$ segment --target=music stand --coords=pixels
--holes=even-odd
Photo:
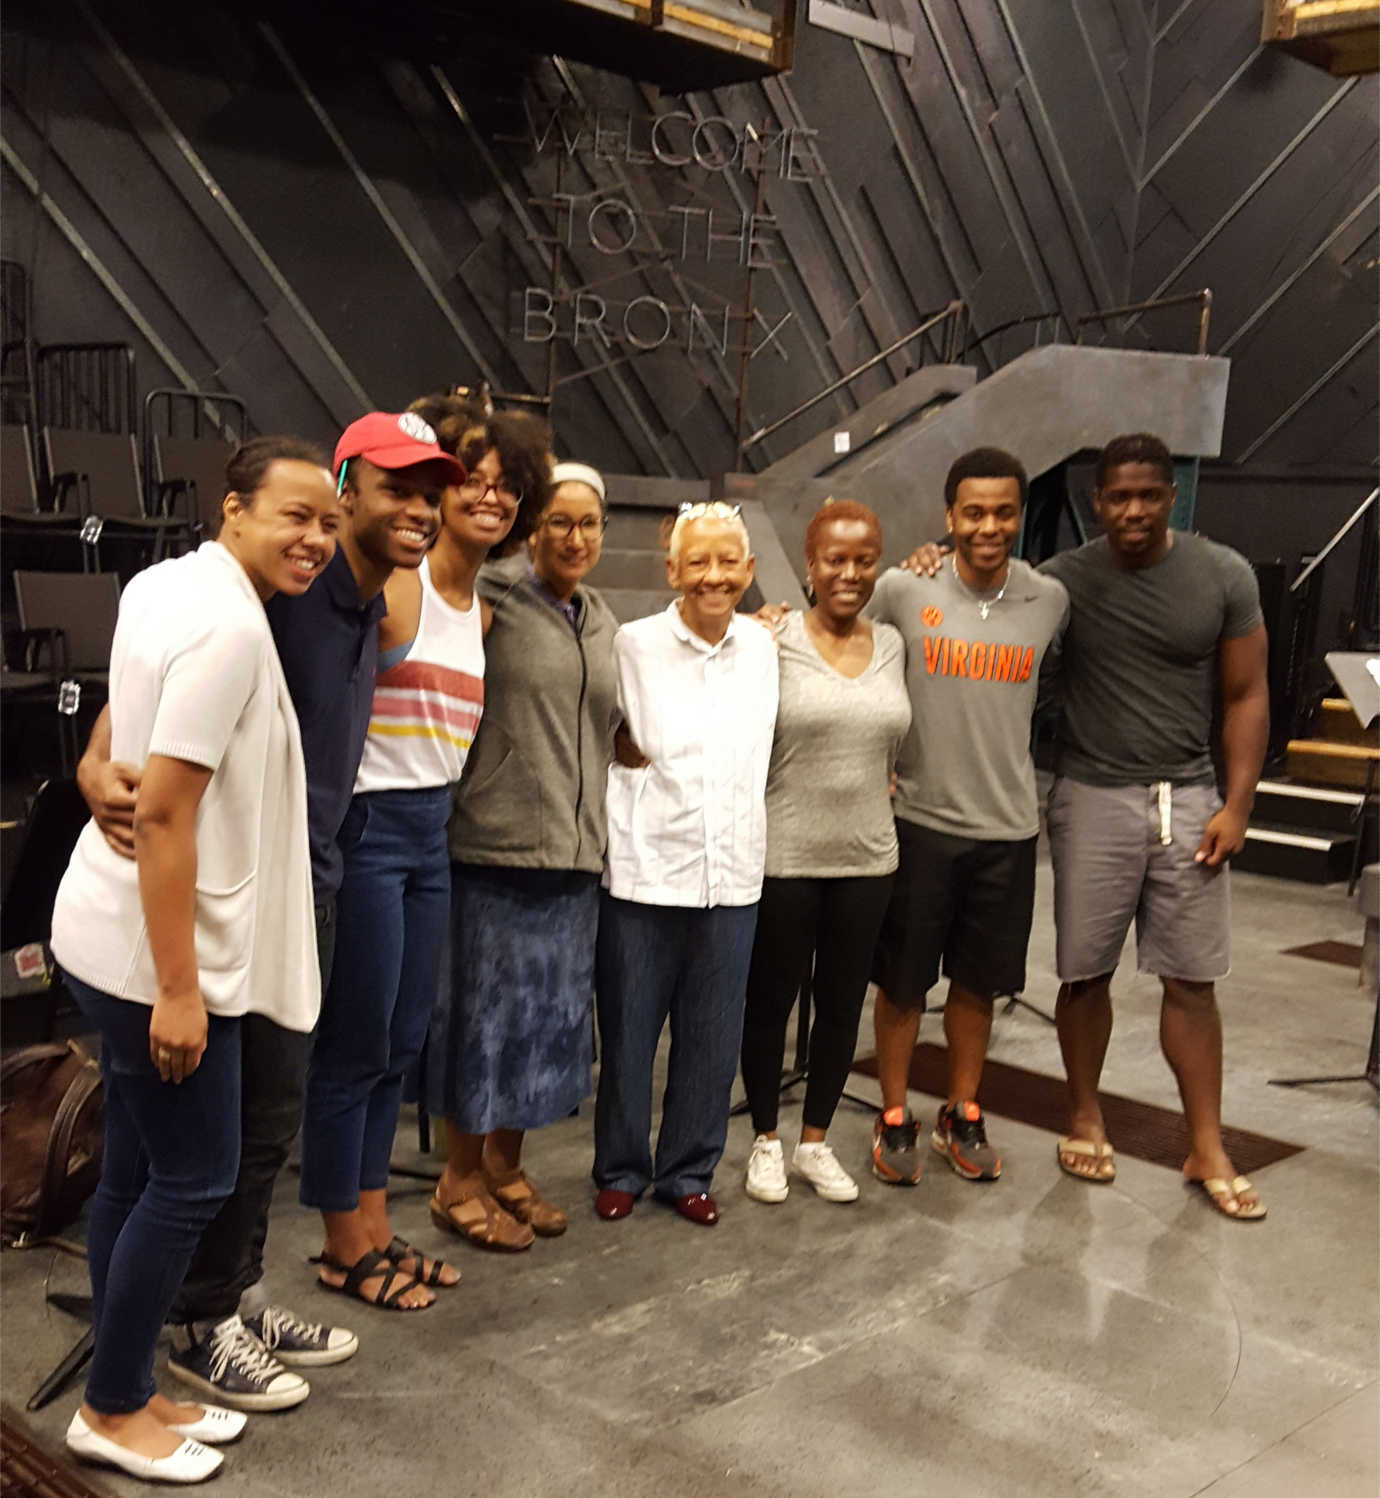
[[[1364,730],[1369,730],[1380,716],[1380,678],[1371,670],[1373,662],[1380,671],[1380,655],[1369,652],[1329,652],[1324,660]],[[1269,1080],[1269,1085],[1289,1087],[1366,1082],[1380,1094],[1380,985],[1378,981],[1376,989],[1376,1005],[1365,1068],[1362,1073],[1354,1074]],[[1368,765],[1365,795],[1357,814],[1356,840],[1347,895],[1354,893],[1363,841],[1364,818],[1376,785],[1376,760]]]

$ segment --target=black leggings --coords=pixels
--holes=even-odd
[[[860,1015],[868,984],[874,947],[888,903],[894,875],[828,879],[766,878],[763,884],[747,989],[741,1057],[742,1074],[754,1128],[759,1133],[776,1130],[786,1031],[791,1010],[814,953],[813,1010],[809,1039],[808,1079],[802,1119],[806,1126],[827,1129],[844,1088],[853,1057]]]

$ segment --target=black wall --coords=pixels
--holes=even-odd
[[[680,97],[540,55],[541,37],[523,37],[521,3],[504,7],[508,40],[429,44],[422,8],[383,35],[211,6],[11,2],[4,12],[3,252],[31,268],[40,340],[127,338],[137,346],[144,384],[222,385],[247,397],[259,429],[294,428],[326,439],[367,404],[396,407],[424,388],[485,373],[502,389],[545,389],[548,349],[521,341],[521,287],[549,279],[551,211],[558,152],[500,140],[527,130],[518,98],[540,113],[564,98],[590,110],[716,114],[775,133],[796,125],[820,132],[807,182],[764,176],[760,208],[777,219],[770,264],[754,274],[753,301],[769,327],[790,314],[778,339],[749,363],[746,430],[772,420],[960,295],[978,333],[1042,307],[1070,318],[1095,306],[1211,285],[1217,298],[1208,348],[1234,359],[1223,455],[1267,464],[1372,463],[1376,456],[1376,78],[1341,80],[1258,46],[1259,0],[875,0],[873,10],[914,33],[912,61],[801,24],[796,70],[782,78]],[[559,342],[554,414],[561,448],[612,470],[704,476],[734,467],[740,326],[727,355],[675,346],[639,355]],[[643,255],[604,255],[577,240],[562,257],[565,288],[602,281],[606,297],[740,306],[746,273],[730,259],[677,258],[675,205],[714,210],[721,223],[754,207],[751,175],[604,162],[582,148],[560,168],[563,191],[616,193],[657,233]],[[747,455],[750,468],[775,458],[911,368],[907,350]],[[1180,308],[1135,323],[1126,341],[1180,350],[1192,347],[1194,313]],[[1017,330],[972,355],[981,366],[1016,355],[1032,335]]]

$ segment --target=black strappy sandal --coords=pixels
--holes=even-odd
[[[441,1279],[442,1272],[451,1267],[443,1260],[433,1257],[431,1261],[431,1269],[425,1274],[420,1273],[420,1267],[428,1257],[405,1240],[395,1235],[382,1253],[391,1263],[400,1268],[402,1260],[411,1258],[419,1268],[408,1272],[416,1281],[430,1288],[456,1288],[460,1281],[458,1270],[456,1281],[446,1282]]]
[[[350,1267],[324,1253],[309,1259],[309,1264],[325,1266],[346,1275],[343,1285],[335,1285],[318,1276],[318,1283],[321,1288],[355,1298],[366,1304],[390,1311],[407,1312],[423,1310],[435,1302],[412,1306],[400,1304],[400,1299],[412,1286],[423,1283],[416,1277],[401,1270],[386,1253],[370,1249]],[[373,1277],[382,1277],[382,1283],[375,1296],[366,1295],[362,1289],[363,1282]],[[404,1281],[394,1288],[395,1281]]]

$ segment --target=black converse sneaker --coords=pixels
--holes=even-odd
[[[246,1317],[244,1324],[270,1354],[280,1362],[291,1367],[328,1365],[343,1362],[354,1355],[359,1346],[357,1334],[347,1329],[306,1322],[285,1308],[269,1305],[260,1313]]]
[[[200,1341],[191,1327],[185,1328],[187,1347],[174,1347],[169,1356],[169,1373],[200,1391],[220,1405],[251,1412],[287,1409],[303,1402],[310,1393],[309,1383],[299,1374],[290,1371],[267,1351],[261,1342],[247,1329],[238,1314],[216,1323]]]

